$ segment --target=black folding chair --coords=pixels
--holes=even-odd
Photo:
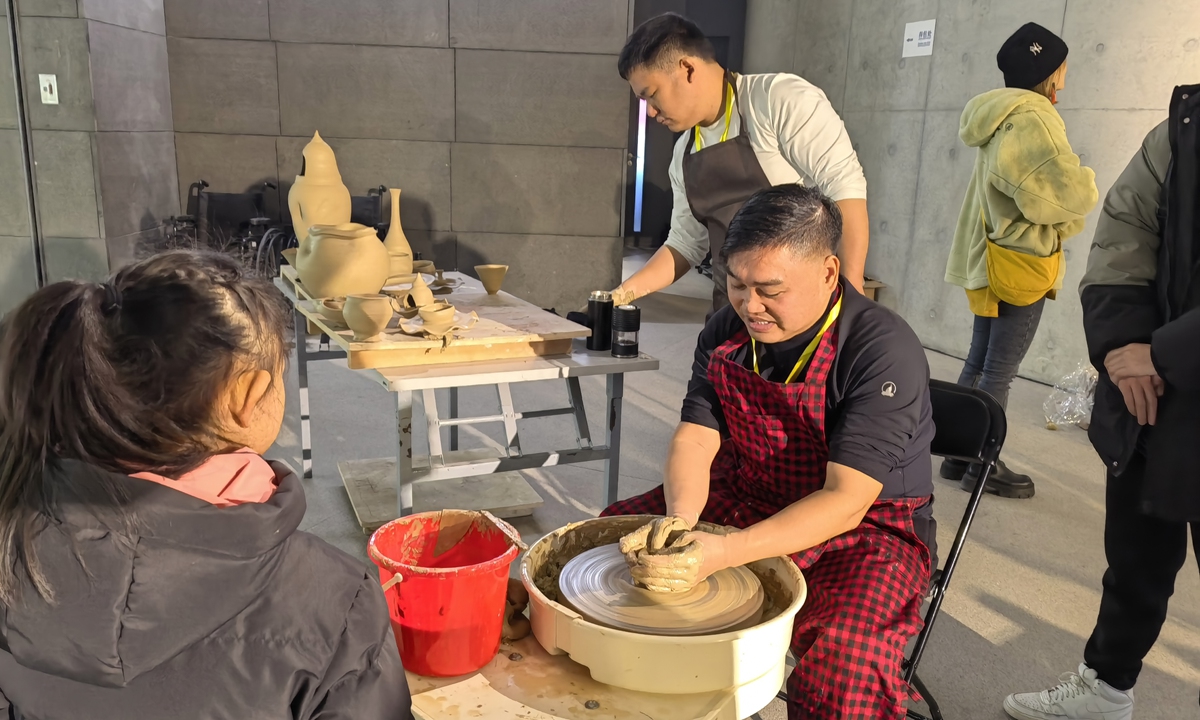
[[[935,434],[931,448],[932,455],[984,465],[982,476],[970,497],[953,543],[945,559],[943,567],[933,572],[929,592],[930,605],[926,613],[924,626],[916,641],[910,656],[904,663],[905,680],[915,687],[930,707],[931,717],[927,717],[914,710],[907,710],[906,718],[913,720],[944,720],[939,705],[917,674],[917,668],[965,542],[966,537],[983,495],[986,482],[994,468],[1006,436],[1007,426],[1004,410],[992,396],[983,391],[937,380],[930,380],[930,392]],[[786,692],[780,691],[778,698],[786,701]]]
[[[931,449],[932,455],[984,465],[981,477],[971,495],[955,537],[942,568],[935,570],[931,579],[930,605],[926,613],[924,626],[909,657],[904,663],[905,679],[915,687],[929,706],[931,718],[909,709],[905,717],[915,720],[944,720],[939,705],[917,674],[917,668],[925,648],[984,491],[986,481],[994,468],[1006,436],[1007,426],[1004,410],[991,395],[983,391],[937,380],[930,380],[930,392],[935,433]]]

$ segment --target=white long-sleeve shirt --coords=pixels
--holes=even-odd
[[[744,131],[767,178],[774,185],[793,183],[815,186],[835,201],[866,198],[866,179],[842,120],[819,88],[796,75],[780,73],[770,74],[738,75],[735,81],[735,107],[731,116],[728,140]],[[669,172],[673,194],[672,222],[666,245],[676,250],[693,265],[699,264],[709,250],[709,235],[706,227],[695,218],[688,203],[683,178],[684,153],[695,151],[690,132],[685,132],[676,143]],[[710,127],[699,129],[703,148],[720,143],[725,126],[723,116]]]

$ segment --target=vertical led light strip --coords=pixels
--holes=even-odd
[[[647,108],[646,99],[639,99],[638,137],[637,141],[634,210],[633,229],[634,233],[641,232],[641,225],[643,201],[645,143]]]

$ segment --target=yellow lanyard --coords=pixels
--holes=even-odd
[[[725,121],[725,126],[720,141],[724,142],[727,140],[730,128],[734,98],[734,90],[732,84],[726,82]],[[702,148],[701,133],[698,125],[695,129],[695,151],[699,152]]]
[[[842,298],[840,297],[826,318],[820,330],[805,349],[792,371],[784,382],[791,383],[811,358],[823,337],[839,316],[842,305]],[[760,373],[758,362],[756,344],[755,340],[751,337],[751,347],[753,358],[753,368],[756,375]]]

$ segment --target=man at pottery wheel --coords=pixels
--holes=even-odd
[[[904,647],[921,628],[920,607],[929,581],[934,539],[930,445],[933,434],[926,357],[916,335],[897,314],[864,298],[841,274],[837,252],[843,227],[838,205],[817,190],[789,184],[757,192],[733,218],[722,253],[727,264],[730,305],[714,314],[700,334],[683,413],[668,452],[663,487],[608,507],[604,515],[650,514],[664,516],[621,540],[636,581],[655,591],[685,590],[716,571],[775,556],[791,555],[805,574],[810,594],[795,623],[791,648],[799,663],[787,683],[789,719],[894,720],[903,716],[908,689],[901,676]],[[733,528],[727,535],[691,531],[699,520]]]

